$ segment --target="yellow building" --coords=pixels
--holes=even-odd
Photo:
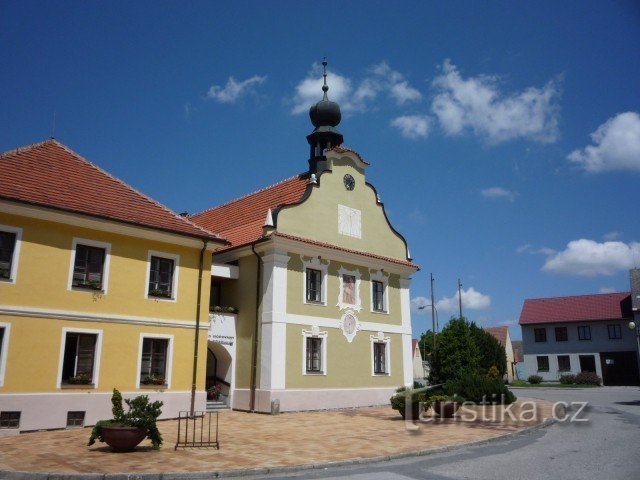
[[[231,408],[261,412],[308,410],[385,404],[398,385],[413,385],[413,369],[410,314],[410,277],[418,268],[412,261],[405,240],[389,223],[379,196],[364,175],[369,164],[356,153],[340,146],[344,138],[336,129],[341,117],[339,106],[327,99],[326,86],[324,99],[311,108],[310,115],[315,128],[307,138],[310,147],[309,170],[241,198],[189,217],[193,222],[226,238],[231,243],[214,254],[211,300],[218,313],[213,314],[209,336],[208,378],[224,382],[224,392],[229,394]]]
[[[196,324],[202,329],[198,346],[196,409],[205,409],[205,368],[211,252],[225,243],[222,239],[178,215],[95,166],[54,139],[0,154],[0,345],[0,433],[88,424],[111,416],[110,394],[115,386],[126,396],[145,394],[164,402],[163,417],[173,417],[190,407]]]

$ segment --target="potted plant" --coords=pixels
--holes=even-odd
[[[141,384],[148,385],[165,385],[166,383],[166,379],[162,376],[154,374],[150,374],[142,378],[141,383]]]
[[[210,312],[217,313],[226,313],[237,314],[239,310],[235,307],[231,306],[221,306],[218,305],[210,307]]]
[[[158,449],[162,444],[162,437],[157,427],[156,422],[161,413],[162,401],[150,402],[147,395],[139,396],[133,399],[124,399],[128,409],[126,413],[123,408],[123,399],[121,393],[114,388],[111,401],[112,407],[113,419],[98,421],[92,430],[89,440],[88,445],[93,445],[96,440],[107,443],[116,452],[132,451],[145,437],[150,439],[154,449]]]
[[[392,408],[400,413],[403,418],[406,418],[407,410],[407,404],[410,400],[411,406],[411,419],[418,419],[420,415],[421,411],[426,411],[429,407],[430,403],[425,397],[424,389],[406,389],[406,387],[399,387],[391,398],[390,400]]]
[[[429,398],[435,412],[442,418],[452,418],[459,407],[461,402],[460,398],[456,396],[438,395],[434,395]]]
[[[207,390],[207,397],[209,400],[213,400],[217,401],[219,398],[221,391],[221,386],[218,384],[216,384],[208,389]]]
[[[171,298],[171,294],[168,290],[158,289],[152,289],[149,293],[150,296],[166,298]]]
[[[79,373],[78,375],[74,376],[68,378],[67,381],[69,384],[73,384],[84,385],[91,384],[91,380],[92,380],[90,375],[86,373]]]

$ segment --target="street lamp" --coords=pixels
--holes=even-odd
[[[637,353],[638,369],[638,374],[640,377],[640,326],[636,325],[637,324],[633,321],[628,322],[628,326],[631,330],[635,330],[636,334],[637,347],[638,351]]]

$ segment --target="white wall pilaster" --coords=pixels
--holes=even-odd
[[[407,387],[413,385],[413,363],[412,340],[410,305],[410,277],[400,277],[400,301],[402,325],[403,329],[402,342],[403,373],[404,383]]]
[[[261,329],[262,327],[260,358],[260,389],[264,390],[285,389],[286,354],[286,325],[285,321],[287,297],[287,265],[290,258],[285,252],[277,250],[270,250],[262,257],[263,265],[262,290]]]

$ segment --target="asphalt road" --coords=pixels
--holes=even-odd
[[[595,389],[515,389],[516,396],[538,398],[550,401],[579,402],[588,402],[587,408],[581,412],[580,418],[588,418],[587,422],[560,422],[540,430],[482,446],[463,448],[455,451],[373,464],[297,472],[284,475],[272,475],[259,478],[280,479],[342,479],[359,480],[460,479],[515,480],[519,479],[640,480],[640,387],[603,387]],[[570,415],[577,412],[579,408],[568,409]]]

